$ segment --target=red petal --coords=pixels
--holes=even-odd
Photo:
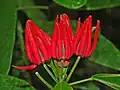
[[[32,63],[36,64],[40,64],[41,62],[41,61],[38,50],[36,46],[36,44],[34,40],[33,35],[31,31],[34,30],[33,26],[34,28],[34,24],[32,25],[30,24],[34,22],[30,21],[32,20],[28,20],[26,24],[26,26],[25,35],[26,33],[25,38],[26,44],[25,42],[26,46],[26,50],[28,58],[30,59]],[[32,57],[34,58],[31,58]],[[32,61],[32,59],[33,59],[33,60]]]
[[[73,45],[74,52],[76,55],[80,55],[78,54],[80,42],[83,35],[85,29],[83,28],[85,23],[87,22],[84,21],[83,25],[82,23],[82,27],[80,27],[80,19],[78,19],[77,32],[74,39],[74,47]]]
[[[32,47],[34,46],[31,45],[31,48],[29,49],[33,48],[32,50],[33,51],[32,54],[34,58],[40,61],[39,64],[42,62],[41,59],[42,58],[42,60],[44,56],[44,61],[50,59],[51,57],[51,38],[46,34],[48,33],[46,33],[41,29],[38,28],[36,24],[34,24],[34,21],[33,23],[30,19],[28,22],[30,30],[30,33],[32,33],[32,36],[31,36],[34,41],[32,42],[30,41],[31,44],[34,43],[32,44],[36,43],[35,44],[36,49]],[[41,57],[40,58],[40,54],[42,56],[43,54],[43,57]],[[36,51],[37,48],[37,53],[35,54]],[[38,37],[37,39],[36,41],[36,37]],[[39,54],[39,59],[38,57]],[[30,39],[31,39],[30,37],[29,41]],[[40,53],[39,51],[40,49]]]
[[[57,45],[57,47],[58,57],[56,58],[61,59],[62,59],[62,41],[58,40]]]
[[[68,59],[72,56],[74,51],[73,50],[73,43],[74,37],[71,26],[70,25],[70,21],[68,17],[64,18],[66,19],[66,26],[65,24],[66,28],[66,35],[68,39],[67,43],[68,41],[68,57],[65,59]]]
[[[11,65],[15,68],[21,70],[31,70],[35,68],[36,68],[37,65],[33,64],[34,65],[24,66],[17,66]]]
[[[45,60],[52,58],[51,57],[51,38],[44,32],[43,31],[44,38],[42,38],[43,40],[42,40],[46,49],[47,53],[47,58]],[[46,40],[44,40],[44,39],[45,39]]]
[[[73,45],[71,40],[67,37],[67,39],[64,39],[64,43],[65,53],[65,59],[68,59],[72,56],[73,52],[73,46],[71,45]],[[66,32],[66,37],[69,33],[69,31],[68,33],[66,29],[65,34]]]
[[[63,15],[60,15],[60,21],[59,26],[60,30],[59,28],[59,33],[58,33],[60,36],[60,40],[63,41],[66,35],[65,34],[65,24],[66,22],[64,20]]]
[[[97,20],[97,24],[95,33],[94,38],[91,49],[88,54],[88,56],[92,54],[92,53],[96,47],[98,38],[99,31],[100,29],[100,22],[101,21]]]
[[[58,21],[58,17],[56,17],[54,29],[52,35],[52,56],[55,58],[57,58],[58,54],[57,46],[58,34],[59,25]]]
[[[38,49],[40,57],[41,57],[42,62],[43,62],[48,59],[48,56],[47,51],[44,44],[43,43],[41,39],[42,38],[36,37],[36,44],[38,45],[39,49]]]
[[[76,35],[74,39],[74,43],[73,47],[74,53],[78,55],[77,52],[78,54],[78,50],[79,44],[80,46],[79,40],[81,40],[81,39],[82,34],[80,33],[84,31],[80,28],[78,32],[77,34],[76,32]]]
[[[62,15],[65,22],[66,22],[69,27],[72,26],[70,24],[70,20],[67,14],[64,14]]]
[[[91,41],[92,35],[92,16],[91,15],[87,18],[89,18],[88,23],[88,30],[87,35],[86,46],[86,50],[84,51],[84,55],[82,56],[87,56],[88,53],[91,48],[91,43],[92,39]]]
[[[83,56],[84,50],[85,50],[85,46],[87,38],[87,33],[88,29],[87,31],[88,27],[88,17],[83,26],[85,27],[82,27],[83,33],[81,37],[81,40],[79,42],[80,44],[78,50],[79,48],[78,53],[79,55]]]
[[[65,59],[69,59],[70,58],[69,54],[70,56],[70,48],[68,40],[64,40],[64,44],[65,52]]]
[[[71,40],[75,39],[74,38],[74,37],[71,26],[69,18],[65,13],[63,16],[63,21],[64,19],[66,29],[68,33],[68,38]]]
[[[85,43],[86,43],[87,26],[88,27],[88,18],[84,21],[84,23],[82,24],[82,26],[79,32],[79,30],[77,36],[75,37],[77,39],[75,43],[76,44],[76,55],[83,55],[84,49],[85,49]],[[79,37],[78,35],[80,35]],[[77,41],[78,40],[78,41]],[[77,42],[77,43],[76,43]]]
[[[31,49],[29,45],[28,34],[27,30],[25,30],[25,42],[26,54],[29,60],[33,63],[34,61],[34,57],[33,57],[30,49]]]
[[[55,51],[54,53],[56,47],[56,58],[59,59],[64,59],[70,57],[70,54],[71,56],[73,51],[72,48],[73,48],[72,43],[74,41],[72,41],[74,37],[73,36],[72,28],[70,26],[70,22],[69,17],[65,14],[61,15],[60,16],[60,20],[58,23],[58,17],[57,17],[54,30],[52,36],[52,43],[53,41],[52,46],[52,54],[55,58]],[[54,45],[55,46],[56,45],[55,49],[53,46]],[[71,48],[71,53],[70,51]]]
[[[73,54],[73,41],[74,37],[70,23],[69,17],[65,14],[64,16],[63,14],[63,21],[64,19],[63,24],[64,22],[63,29],[61,29],[65,31],[63,31],[64,33],[64,47],[65,51],[64,49],[65,53],[65,59],[69,59]]]
[[[60,19],[59,28],[55,30],[57,30],[57,41],[56,39],[57,43],[57,52],[58,56],[57,54],[58,58],[57,56],[58,59],[62,59],[63,55],[62,50],[62,41],[64,36],[64,32],[62,32],[64,28],[63,29],[63,24],[62,15],[60,15]]]

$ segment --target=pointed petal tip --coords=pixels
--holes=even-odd
[[[58,21],[59,18],[59,15],[57,15],[55,19],[55,23],[58,23],[59,19]]]
[[[30,19],[28,19],[26,22],[26,29],[32,25],[30,24],[34,24],[34,22]]]
[[[26,24],[30,24],[28,23],[34,22],[30,19],[29,18],[26,22]]]
[[[33,64],[34,65],[24,66],[18,66],[12,65],[12,67],[13,67],[20,70],[31,70],[35,68],[36,68],[37,65]]]
[[[76,24],[80,24],[81,20],[80,16],[78,19],[78,23]]]
[[[69,19],[69,16],[68,15],[64,13],[63,16],[67,19]]]
[[[100,24],[100,20],[97,20],[97,23]]]
[[[100,29],[100,20],[97,20],[97,24],[96,29],[97,27],[99,31]]]
[[[79,16],[77,23],[78,22],[77,24],[79,25],[81,21],[79,20],[81,20]]]
[[[89,15],[88,17],[88,21],[93,21],[92,20],[92,15]],[[91,23],[92,23],[93,22],[91,22]]]
[[[92,18],[92,15],[87,16],[90,18]]]
[[[65,13],[62,14],[65,16],[67,16],[67,14]]]

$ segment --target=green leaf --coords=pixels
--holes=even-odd
[[[58,82],[52,90],[73,90],[73,88],[69,85],[67,84],[69,83],[67,83],[63,81],[64,82]]]
[[[91,83],[87,83],[86,86],[88,88],[84,89],[82,90],[100,90],[95,84]]]
[[[55,2],[60,5],[70,9],[77,9],[83,6],[87,3],[87,0],[52,0]]]
[[[2,0],[0,3],[0,73],[3,74],[8,74],[10,68],[12,56],[14,44],[15,36],[16,19],[16,4],[17,0],[9,1],[11,0]]]
[[[83,86],[83,84],[79,85],[81,84],[75,85],[73,86],[74,90],[100,90],[100,88],[95,85],[95,84],[91,82],[89,82],[85,83]]]
[[[110,8],[120,6],[120,0],[88,0],[87,4],[85,6],[87,10],[94,10],[106,8]]]
[[[106,85],[107,85],[112,88],[116,90],[120,90],[120,74],[97,74],[95,75],[94,76],[93,74],[92,79],[100,82]]]
[[[89,60],[104,66],[118,70],[120,70],[120,52],[119,51],[111,42],[101,35],[100,34],[99,41],[95,50],[89,59]]]
[[[47,19],[47,16],[44,14],[46,13],[44,13],[38,8],[33,8],[36,7],[34,0],[17,0],[19,1],[18,4],[19,5],[18,8],[19,9],[26,13],[26,14],[29,18],[33,20],[35,20],[39,19],[37,20],[41,19],[44,20],[42,19]],[[31,7],[32,7],[32,8],[31,9]]]
[[[10,76],[6,75],[0,75],[0,90],[36,90],[34,88],[25,81],[17,78],[15,77]]]

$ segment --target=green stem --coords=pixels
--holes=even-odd
[[[67,75],[66,72],[67,74],[68,67],[64,67],[66,68],[63,68],[63,80],[65,80]]]
[[[18,7],[17,10],[30,9],[43,9],[48,10],[50,8],[47,6],[24,6],[22,7]]]
[[[63,68],[59,67],[59,80],[60,82],[62,78],[61,74],[62,76],[62,69]]]
[[[50,89],[54,88],[45,80],[44,79],[38,72],[35,72],[36,76],[49,88]]]
[[[68,84],[70,85],[74,85],[79,84],[84,82],[91,81],[93,79],[91,78],[87,78],[89,79],[84,79],[82,80],[70,83]]]
[[[58,72],[59,74],[58,70],[59,68],[56,63],[55,60],[51,60],[51,68],[55,76],[57,82],[58,80]]]
[[[64,64],[64,60],[61,60],[61,67],[59,67],[60,70],[59,75],[59,79],[61,83],[64,79],[63,74],[64,74],[63,72]]]
[[[81,57],[79,56],[78,56],[76,61],[73,66],[69,74],[68,75],[67,79],[65,80],[68,82],[72,75],[74,71],[78,64]]]
[[[56,80],[54,75],[53,74],[49,69],[46,64],[43,64],[43,66],[51,77],[52,77],[52,78],[57,84],[57,80]]]

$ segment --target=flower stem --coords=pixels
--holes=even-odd
[[[48,73],[52,78],[56,83],[58,81],[56,80],[54,75],[53,74],[49,69],[46,64],[43,64],[43,66],[46,70]]]
[[[59,68],[59,72],[58,73],[59,77],[58,77],[60,82],[61,80],[62,82],[62,68],[61,67],[57,67]]]
[[[75,69],[76,68],[81,57],[79,56],[78,56],[76,61],[73,66],[69,74],[68,75],[68,76],[66,80],[68,82],[72,75]]]
[[[49,88],[50,89],[54,88],[45,80],[44,79],[38,72],[35,72],[36,76]]]
[[[59,71],[60,69],[59,74],[59,79],[61,83],[64,79],[64,71],[63,73],[64,69],[64,60],[61,60],[61,67],[59,67]]]
[[[30,9],[41,9],[48,10],[50,8],[47,6],[29,6],[31,7],[27,6],[22,6],[24,7],[18,7],[17,10]]]
[[[64,81],[66,79],[68,67],[63,68],[64,70],[63,74],[64,72],[63,76]]]
[[[93,80],[91,79],[93,78],[89,78],[85,79],[78,81],[70,83],[68,84],[70,85],[74,85],[79,84],[85,82]]]

